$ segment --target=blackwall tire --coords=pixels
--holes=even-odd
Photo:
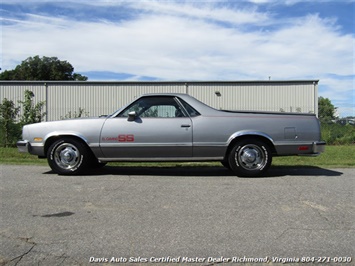
[[[93,158],[89,166],[90,168],[95,169],[99,169],[105,167],[107,163],[105,162],[106,163],[98,162],[99,161],[95,158]]]
[[[78,174],[84,171],[87,167],[90,160],[90,154],[87,147],[81,142],[77,140],[69,138],[62,138],[53,143],[48,150],[47,157],[48,163],[52,170],[58,174],[63,175],[73,175]]]
[[[225,158],[222,162],[221,160],[221,164],[226,168],[230,170],[231,170],[231,167],[230,167],[228,159],[226,160]]]
[[[262,141],[251,139],[242,139],[235,144],[231,151],[229,155],[229,164],[234,173],[238,176],[250,177],[263,176],[269,168],[271,164],[272,160],[272,156],[270,147]]]

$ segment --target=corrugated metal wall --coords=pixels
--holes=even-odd
[[[48,103],[49,109],[48,116],[48,120],[53,120],[58,119],[66,114],[70,111],[73,112],[78,111],[79,107],[84,109],[91,116],[98,116],[112,113],[141,95],[146,93],[179,92],[183,93],[185,87],[178,84],[163,85],[159,84],[148,84],[142,83],[138,84],[130,83],[114,84],[104,83],[100,84],[98,83],[78,84],[73,83],[66,85],[60,84],[50,85],[48,88]]]
[[[218,109],[237,110],[279,111],[290,112],[315,113],[315,100],[317,100],[316,90],[313,83],[292,83],[288,84],[284,83],[259,83],[261,82],[256,83],[248,82],[249,83],[209,84],[194,84],[189,86],[189,94],[205,103]]]
[[[188,93],[203,102],[217,109],[241,110],[279,111],[292,112],[317,113],[318,106],[317,79],[307,81],[274,81],[220,82],[32,82],[28,81],[20,82],[14,82],[0,81],[0,100],[7,98],[17,104],[19,100],[24,100],[24,90],[32,90],[35,95],[34,102],[46,101],[46,107],[43,111],[47,112],[46,120],[50,121],[60,119],[69,113],[78,112],[79,108],[83,108],[85,113],[92,117],[111,113],[130,102],[139,96],[146,93]]]

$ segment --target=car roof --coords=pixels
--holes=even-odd
[[[203,114],[211,114],[216,112],[217,110],[200,101],[192,96],[188,94],[184,93],[148,93],[140,96],[139,98],[144,97],[164,96],[171,96],[178,97],[185,101],[199,112]]]
[[[193,97],[185,93],[147,93],[142,95],[141,96],[141,97],[148,96],[182,96],[182,95],[191,97]]]

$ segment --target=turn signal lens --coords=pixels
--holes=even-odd
[[[43,140],[43,138],[37,137],[35,137],[34,140],[35,142],[39,142]]]

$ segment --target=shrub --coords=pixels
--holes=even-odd
[[[5,147],[6,147],[10,146],[14,144],[21,134],[21,130],[19,130],[20,127],[14,122],[19,112],[19,108],[14,105],[13,101],[4,98],[2,103],[0,105],[0,129],[1,145]]]
[[[1,142],[0,145],[6,147],[11,146],[15,146],[16,142],[21,138],[22,128],[24,125],[28,124],[41,122],[46,113],[41,111],[44,106],[44,102],[40,102],[34,105],[33,101],[34,95],[32,91],[26,90],[25,93],[25,101],[19,101],[20,104],[22,104],[22,109],[24,110],[19,123],[16,123],[16,119],[18,115],[20,108],[15,106],[14,101],[4,98],[2,103],[0,105],[0,138]]]
[[[326,141],[328,145],[351,145],[355,144],[355,126],[353,125],[348,124],[344,126],[339,124],[331,123],[330,124],[326,123],[322,123],[321,125],[322,139]]]

